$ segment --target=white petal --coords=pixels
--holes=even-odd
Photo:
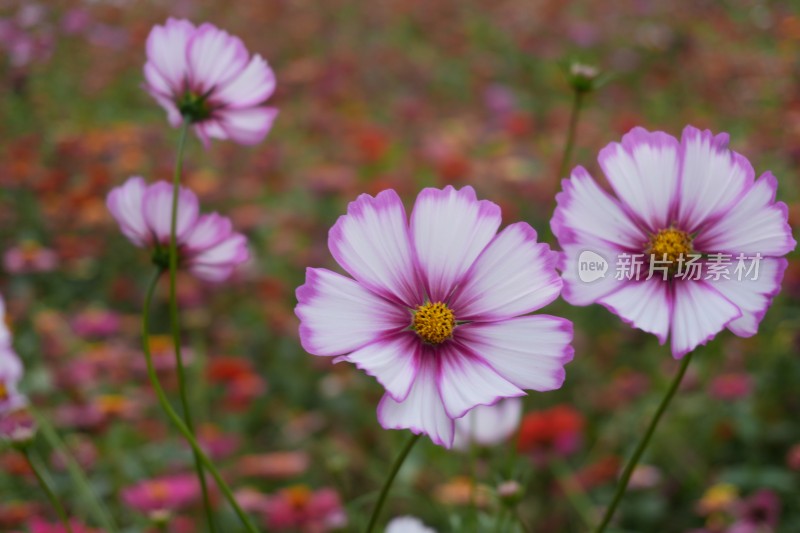
[[[141,247],[147,245],[151,235],[145,220],[143,209],[143,204],[147,186],[143,178],[137,176],[129,179],[121,186],[111,190],[106,201],[108,209],[117,221],[123,234],[136,245]]]
[[[298,302],[295,312],[301,322],[300,331],[301,342],[305,350],[315,355],[338,355],[348,353],[405,328],[410,325],[410,315],[407,310],[387,301],[371,292],[355,281],[325,269],[307,268],[306,273],[306,283],[296,290]]]
[[[563,284],[555,269],[557,258],[546,243],[537,244],[537,233],[526,223],[517,223],[509,226],[496,236],[476,260],[453,295],[451,306],[458,320],[496,320],[516,316],[540,309],[558,297]]]
[[[4,299],[0,295],[0,349],[6,348],[11,346],[12,340],[11,333],[6,321],[6,309]]]
[[[233,273],[236,267],[228,264],[218,265],[193,264],[188,266],[188,270],[197,278],[208,282],[217,283],[224,281],[230,277]]]
[[[278,113],[278,109],[265,107],[254,107],[242,109],[223,109],[213,113],[217,120],[210,121],[206,131],[209,136],[215,138],[228,139],[244,145],[253,145],[262,141],[269,132]]]
[[[760,322],[770,305],[774,296],[780,291],[781,283],[788,261],[782,258],[763,258],[758,261],[758,275],[753,274],[749,277],[743,276],[741,280],[735,275],[731,274],[729,279],[721,278],[717,280],[710,279],[706,281],[741,310],[743,316],[728,323],[728,328],[738,336],[749,337],[756,334]],[[737,262],[734,258],[732,269],[736,266]],[[745,261],[748,266],[751,262]]]
[[[708,252],[726,252],[732,254],[744,253],[751,254],[759,253],[763,256],[781,256],[795,249],[796,242],[792,236],[792,231],[788,223],[788,208],[783,202],[774,202],[777,189],[777,181],[771,173],[764,173],[734,206],[716,221],[711,223],[698,234],[694,241],[696,249]]]
[[[241,73],[248,63],[249,55],[241,39],[215,27],[209,23],[204,23],[198,28],[189,41],[187,48],[190,81],[193,89],[202,94],[215,88],[220,88],[225,84]]]
[[[477,201],[474,189],[468,186],[457,191],[451,185],[442,189],[425,188],[418,196],[411,217],[411,233],[423,280],[431,301],[445,301],[478,256],[495,235],[501,221],[500,207],[489,201]]]
[[[144,218],[149,228],[159,243],[168,245],[170,237],[173,197],[173,188],[171,184],[162,181],[149,186],[143,197]],[[199,206],[196,195],[190,190],[184,187],[180,187],[177,206],[176,235],[177,243],[181,241],[192,228],[198,216]]]
[[[21,380],[24,372],[23,366],[19,358],[10,346],[0,347],[0,381],[8,385],[14,385]]]
[[[648,236],[621,207],[619,201],[600,188],[584,168],[579,166],[574,169],[570,179],[562,181],[563,191],[556,195],[557,207],[551,222],[551,227],[562,248],[568,245],[583,245],[586,249],[605,248],[641,252],[648,241]]]
[[[395,335],[378,340],[342,358],[353,363],[368,374],[376,378],[396,401],[401,402],[406,399],[417,373],[417,369],[422,353],[422,344],[419,338],[413,332],[404,331]]]
[[[661,344],[665,343],[669,331],[672,301],[671,291],[669,283],[660,278],[654,277],[649,280],[629,281],[622,283],[618,289],[603,297],[598,302],[620,317],[626,323],[656,336]]]
[[[462,417],[455,421],[455,436],[453,445],[454,449],[465,450],[469,448],[470,443],[482,446],[491,446],[502,443],[515,433],[519,426],[522,412],[522,401],[518,398],[507,398],[491,406],[480,405],[474,408]]]
[[[388,523],[384,533],[437,533],[434,529],[426,527],[422,521],[414,517],[408,516],[401,516],[393,519]]]
[[[707,283],[700,281],[688,281],[674,282],[674,298],[671,323],[671,346],[673,357],[680,358],[701,344],[706,344],[732,321],[742,315],[740,309]]]
[[[632,213],[652,232],[669,226],[671,215],[674,211],[679,172],[679,144],[675,138],[663,132],[650,132],[637,126],[624,136],[621,143],[612,143],[600,151],[598,160],[609,182],[624,206]]]
[[[472,351],[470,347],[450,342],[437,347],[436,354],[438,360],[437,381],[442,400],[447,414],[450,418],[458,418],[477,405],[492,405],[502,398],[525,395],[523,391],[498,373],[482,358]]]
[[[232,225],[231,220],[216,213],[211,213],[199,217],[191,230],[186,237],[184,243],[185,249],[195,253],[212,247],[218,244],[232,233]]]
[[[221,102],[232,108],[245,108],[255,106],[266,100],[274,91],[276,83],[274,73],[265,60],[259,55],[255,55],[242,72],[214,92],[214,102]]]
[[[402,402],[395,401],[388,393],[384,395],[378,407],[377,414],[379,422],[384,429],[409,429],[416,434],[427,434],[434,443],[448,448],[452,446],[454,431],[454,422],[446,413],[436,382],[436,362],[435,355],[423,347],[423,355],[420,359],[420,364],[417,375],[406,399]]]
[[[244,262],[249,258],[249,254],[247,246],[247,239],[242,234],[236,233],[232,233],[213,246],[188,257],[189,263],[193,265],[222,266],[234,266]]]
[[[694,232],[707,221],[728,210],[752,184],[754,179],[754,171],[747,159],[727,148],[729,138],[727,134],[713,135],[709,130],[701,131],[688,125],[681,136],[682,164],[678,206],[678,218],[681,228],[689,232]]]
[[[521,389],[531,389],[539,391],[548,391],[560,388],[565,378],[564,365],[572,360],[574,351],[571,345],[573,334],[573,324],[568,320],[547,315],[532,315],[497,322],[464,324],[457,328],[457,338],[469,347],[495,369],[503,377]]]
[[[158,25],[154,26],[147,38],[146,47],[148,63],[160,73],[173,92],[179,92],[188,73],[187,56],[187,49],[188,43],[195,31],[195,26],[186,20],[178,20],[169,18],[164,26]]]
[[[578,306],[590,305],[621,286],[622,281],[616,279],[617,262],[621,252],[617,250],[600,246],[599,240],[596,245],[589,247],[583,244],[577,245],[562,244],[563,252],[560,256],[558,268],[562,271],[563,286],[561,295],[568,303]],[[601,277],[583,280],[580,275],[579,269],[582,262],[582,255],[586,251],[599,256],[607,265],[607,270]]]
[[[329,233],[329,249],[338,263],[356,279],[375,293],[412,308],[422,304],[422,297],[416,275],[405,210],[395,190],[385,190],[374,198],[365,194],[360,195],[356,201],[349,204],[347,214],[340,217]]]

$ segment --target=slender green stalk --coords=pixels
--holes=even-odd
[[[585,91],[577,89],[573,89],[574,98],[572,107],[568,132],[566,142],[558,175],[559,179],[565,178],[571,158],[575,139],[576,131]]]
[[[246,513],[240,507],[231,490],[209,458],[205,454],[191,431],[177,412],[172,407],[160,383],[153,364],[149,344],[150,316],[150,308],[156,285],[162,271],[158,270],[149,285],[146,294],[142,317],[142,329],[141,334],[144,354],[146,360],[148,376],[155,391],[162,408],[175,426],[193,449],[195,456],[214,478],[219,488],[231,505],[248,532],[253,533],[259,533]]]
[[[593,506],[581,488],[572,477],[572,473],[563,459],[554,456],[549,462],[554,477],[564,493],[568,501],[577,512],[587,530],[590,529],[593,522]]]
[[[691,352],[684,356],[677,374],[676,375],[656,411],[643,437],[638,444],[631,459],[628,462],[618,483],[617,490],[611,503],[607,509],[601,522],[595,530],[595,533],[601,533],[605,530],[622,498],[625,492],[632,474],[648,444],[663,414],[669,405],[672,398],[679,387],[688,366],[691,360],[692,354]]]
[[[177,279],[178,260],[176,231],[179,205],[178,199],[182,172],[183,155],[190,121],[185,117],[180,131],[173,184],[172,210],[170,232],[169,261],[170,296],[169,301],[171,327],[176,361],[176,367],[178,386],[182,409],[186,426],[194,434],[194,426],[189,405],[183,361],[181,350],[181,330],[177,297]],[[209,530],[212,533],[216,532],[207,486],[200,459],[195,452],[194,457],[195,467],[200,483]]]
[[[513,511],[513,515],[521,529],[523,533],[529,533],[530,531],[524,521],[519,511],[519,506],[514,506]]]
[[[51,482],[46,467],[37,456],[32,451],[30,446],[24,446],[22,451],[39,483],[57,514],[65,529],[69,533],[73,533],[71,525],[67,514],[51,487]]]
[[[377,523],[381,511],[393,482],[409,453],[419,439],[421,435],[417,434],[412,436],[407,442],[403,449],[394,462],[381,490],[378,500],[374,508],[365,533],[372,533]]]
[[[48,442],[51,448],[59,451],[65,459],[67,469],[74,484],[80,493],[82,502],[87,502],[93,518],[109,533],[116,533],[119,529],[105,505],[98,499],[89,482],[83,470],[47,419],[39,413],[29,407],[37,421],[38,428]]]

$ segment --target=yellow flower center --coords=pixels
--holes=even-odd
[[[455,324],[455,317],[453,313],[444,303],[440,302],[431,303],[429,302],[418,307],[414,314],[412,327],[423,340],[431,344],[439,344],[451,337]]]
[[[152,481],[147,486],[146,490],[150,498],[160,503],[166,502],[169,498],[171,490],[169,484],[164,481]]]
[[[653,255],[655,260],[664,260],[666,254],[666,260],[670,262],[670,267],[677,267],[677,259],[682,256],[684,261],[688,261],[689,256],[692,252],[692,240],[689,234],[683,231],[671,228],[661,230],[654,235],[652,235],[646,252]]]
[[[4,401],[8,400],[9,396],[7,388],[5,384],[6,383],[0,382],[0,401]]]

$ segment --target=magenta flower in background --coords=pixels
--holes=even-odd
[[[241,40],[208,23],[196,27],[189,21],[169,18],[164,26],[155,25],[149,34],[146,45],[147,61],[144,68],[146,81],[145,88],[167,112],[169,121],[175,128],[185,120],[190,120],[203,144],[208,146],[211,138],[228,139],[247,145],[257,144],[267,135],[277,114],[277,109],[260,106],[275,90],[275,77],[267,62],[258,54],[251,57]]]
[[[347,524],[347,517],[341,503],[340,497],[333,489],[325,488],[314,491],[304,485],[297,485],[283,489],[268,497],[262,510],[267,523],[270,529],[278,531],[300,531],[312,533],[323,533],[329,531],[343,529]]]
[[[178,199],[178,213],[176,230],[179,264],[201,279],[213,282],[223,281],[232,274],[236,266],[247,260],[249,256],[246,237],[233,231],[231,220],[216,213],[200,215],[198,198],[191,190],[181,186]],[[121,186],[112,190],[107,197],[107,206],[118,223],[123,234],[136,246],[154,248],[154,261],[163,266],[167,266],[172,210],[172,186],[164,181],[147,185],[142,177],[132,177]]]
[[[564,252],[562,260],[565,299],[573,305],[601,304],[635,327],[656,335],[662,345],[670,335],[672,356],[680,358],[725,328],[742,337],[754,335],[774,296],[778,293],[787,261],[782,257],[796,246],[787,222],[787,205],[774,201],[778,182],[769,171],[755,181],[753,168],[743,156],[728,149],[728,134],[716,135],[688,126],[679,141],[668,134],[636,128],[623,137],[622,143],[611,143],[599,153],[600,164],[616,196],[602,190],[583,167],[577,167],[563,184],[551,226]],[[592,272],[590,264],[599,270],[604,263],[608,271]]]
[[[180,510],[198,501],[200,497],[200,486],[197,477],[193,474],[177,474],[163,477],[145,480],[122,490],[122,498],[126,505],[149,516],[166,512],[172,512]]]
[[[478,446],[494,446],[505,441],[516,432],[520,425],[522,414],[522,401],[518,398],[507,398],[491,406],[481,405],[472,409],[464,416],[455,421],[455,436],[453,444],[454,449],[464,450],[468,449],[471,443]]]
[[[349,361],[373,376],[387,389],[378,407],[378,418],[384,429],[409,429],[416,434],[425,433],[436,443],[450,448],[454,437],[454,421],[478,405],[492,405],[502,398],[524,395],[523,388],[544,391],[560,388],[564,379],[564,364],[572,360],[572,322],[548,315],[522,316],[546,305],[558,297],[562,283],[555,270],[556,256],[546,244],[537,243],[535,231],[526,223],[515,223],[496,233],[502,220],[499,206],[488,201],[478,201],[471,186],[458,190],[449,186],[442,190],[424,189],[417,198],[409,223],[401,200],[393,189],[384,191],[374,197],[364,194],[349,205],[347,215],[341,216],[329,233],[329,247],[334,258],[355,280],[326,269],[307,268],[306,283],[297,289],[301,344],[309,353]]]

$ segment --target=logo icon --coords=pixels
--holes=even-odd
[[[585,250],[578,256],[578,276],[581,281],[585,283],[590,283],[596,281],[597,279],[604,278],[609,267],[608,262],[601,255],[589,250]]]

